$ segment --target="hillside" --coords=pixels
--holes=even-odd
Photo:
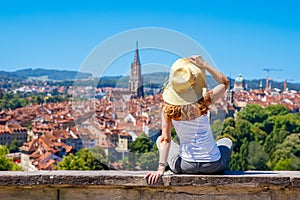
[[[163,83],[167,80],[168,76],[168,73],[164,72],[154,72],[156,73],[143,74],[144,82],[145,87],[159,88],[163,86]],[[98,87],[107,87],[105,86],[114,87],[128,87],[129,80],[129,76],[104,76],[106,77],[101,77],[99,80]],[[253,80],[245,80],[245,83],[248,89],[258,89],[260,85],[261,81],[264,89],[265,87],[265,79],[255,79]],[[293,83],[287,82],[287,86],[289,90],[293,90],[300,91],[300,84],[298,83]],[[208,88],[210,88],[214,87],[217,83],[211,76],[207,76],[207,82]],[[278,88],[282,90],[283,90],[283,82],[278,82],[274,81],[270,84],[272,88]],[[232,87],[234,83],[234,79],[230,79]]]
[[[17,81],[22,80],[30,80],[34,79],[41,80],[46,80],[63,81],[79,79],[88,79],[92,78],[92,74],[73,71],[63,70],[56,70],[37,68],[39,69],[33,69],[29,68],[15,71],[14,72],[0,71],[0,78],[4,81],[10,79]],[[168,77],[168,72],[155,72],[151,73],[143,74],[144,82],[145,87],[157,88],[161,88]],[[104,76],[99,79],[98,83],[98,87],[128,87],[129,80],[129,76]],[[265,79],[254,79],[252,80],[245,80],[248,89],[255,89],[259,88],[261,81],[264,88],[265,86]],[[289,90],[293,90],[300,91],[300,83],[294,83],[288,82],[287,86]],[[209,88],[215,87],[216,82],[211,76],[207,76],[207,84]],[[272,81],[271,86],[273,88],[278,88],[283,90],[283,82]],[[234,80],[235,79],[231,79],[231,84],[233,87]]]
[[[78,79],[84,79],[89,78],[93,75],[92,74],[73,71],[64,70],[60,70],[44,69],[40,68],[34,69],[29,68],[27,69],[18,70],[13,72],[0,71],[0,77],[5,78],[11,78],[30,79],[50,80],[55,80],[60,81]]]

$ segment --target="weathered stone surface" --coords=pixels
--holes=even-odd
[[[133,186],[148,186],[143,176],[148,172],[140,171],[136,172],[130,171],[40,171],[36,172],[0,172],[0,185],[4,186],[41,185],[45,184],[58,185],[81,185],[79,186],[88,185],[86,186],[95,185],[110,185]],[[262,187],[275,186],[286,187],[290,186],[295,187],[299,187],[300,172],[293,172],[280,171],[276,172],[254,172],[256,171],[248,172],[233,172],[229,171],[222,175],[177,175],[170,173],[166,173],[163,177],[159,185],[170,186],[227,186],[250,187]]]
[[[300,195],[300,172],[259,172],[255,171],[241,172],[233,172],[229,171],[222,175],[177,175],[167,172],[156,186],[148,186],[143,176],[148,172],[118,171],[39,171],[37,172],[0,172],[0,199],[10,200],[21,199],[63,199],[67,200],[84,199],[92,200],[97,199],[170,199],[182,199],[186,200],[191,199],[253,199],[297,199]]]
[[[21,200],[19,199],[26,200],[55,200],[58,198],[57,194],[58,196],[57,190],[59,189],[48,187],[33,187],[35,188],[29,187],[0,187],[0,199],[3,200]]]
[[[300,177],[291,177],[291,185],[292,187],[296,187],[300,188]]]

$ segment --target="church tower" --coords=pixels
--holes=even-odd
[[[226,100],[228,104],[233,105],[234,96],[234,92],[232,88],[231,81],[231,79],[229,79],[230,82],[226,92]]]
[[[129,83],[129,91],[137,97],[144,97],[143,80],[142,74],[141,71],[141,66],[139,56],[138,46],[138,42],[136,42],[136,49],[134,59],[134,63],[131,63],[131,73]]]

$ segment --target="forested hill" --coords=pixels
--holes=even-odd
[[[23,80],[29,79],[50,80],[62,81],[78,79],[87,79],[92,78],[92,73],[84,73],[75,71],[61,70],[44,69],[40,68],[34,69],[29,68],[15,71],[14,72],[0,71],[0,78],[4,80],[10,79]],[[161,88],[167,79],[169,74],[166,72],[155,72],[151,73],[143,74],[144,84],[147,87],[157,88]],[[128,87],[129,80],[129,76],[105,76],[100,78],[99,77],[98,87],[103,87],[107,86],[114,87]],[[262,81],[263,88],[265,88],[265,79],[254,79],[252,80],[245,80],[246,85],[248,89],[258,89]],[[287,86],[289,90],[293,90],[300,91],[300,83],[287,82]],[[283,90],[283,82],[271,81],[271,88],[278,88]],[[211,76],[207,76],[207,83],[209,88],[214,87],[216,83]],[[231,79],[232,88],[234,83],[234,79]]]
[[[164,83],[168,78],[169,73],[163,72],[154,72],[156,73],[151,73],[143,74],[144,84],[147,87],[158,88],[162,87]],[[99,79],[98,87],[103,87],[107,86],[114,87],[128,87],[129,77],[127,76],[104,76]],[[263,88],[265,88],[265,79],[255,79],[251,80],[245,80],[245,84],[248,90],[249,89],[257,89],[260,87],[260,83],[262,83]],[[288,81],[287,86],[289,90],[293,90],[300,91],[300,83],[293,83],[289,82]],[[209,88],[210,88],[214,87],[217,83],[211,76],[207,76],[207,83]],[[273,88],[277,88],[283,90],[283,81],[281,82],[272,81],[271,83],[271,87]],[[233,88],[234,83],[234,79],[230,79],[231,81],[231,85]]]
[[[13,72],[0,71],[0,77],[5,78],[13,78],[28,79],[53,80],[61,80],[59,81],[78,79],[84,79],[92,77],[92,74],[88,73],[77,72],[77,71],[60,70],[44,69],[40,68],[34,69],[29,68],[27,69],[18,70]]]

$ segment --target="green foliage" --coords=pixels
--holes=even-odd
[[[266,139],[266,141],[264,145],[265,147],[266,152],[271,153],[275,148],[277,144],[281,144],[286,137],[292,133],[299,133],[300,131],[300,117],[299,115],[291,114],[288,114],[284,115],[278,115],[274,117],[273,118],[274,124],[273,129]]]
[[[17,152],[19,147],[18,144],[18,142],[16,138],[14,138],[11,143],[9,148],[11,152]]]
[[[259,144],[263,144],[265,140],[268,135],[265,131],[261,130],[257,125],[258,124],[255,124],[251,126],[250,130],[251,134],[252,132],[254,136],[254,140],[257,142],[259,142]]]
[[[130,151],[132,152],[139,153],[143,153],[150,152],[150,151],[152,147],[152,143],[150,139],[144,134],[140,135],[142,136],[139,136],[136,140],[129,144]]]
[[[252,170],[266,170],[268,169],[266,164],[267,160],[267,156],[265,152],[264,151],[263,146],[258,143],[259,142],[253,141],[249,143],[248,158],[247,156],[248,165],[247,169]]]
[[[264,110],[260,105],[256,104],[247,104],[244,110],[243,110],[238,113],[238,117],[245,120],[249,121],[251,123],[259,122],[263,122],[267,117],[267,115]]]
[[[139,161],[141,170],[156,170],[158,165],[158,159],[159,157],[158,152],[148,152],[150,153],[146,153],[142,154],[138,160]]]
[[[22,170],[20,166],[19,166],[10,159],[9,160],[6,156],[9,152],[9,148],[6,146],[4,146],[0,145],[0,171],[20,171]]]
[[[243,141],[248,141],[246,142],[252,141],[254,140],[254,136],[252,132],[251,131],[252,124],[248,121],[243,119],[237,119],[236,121],[236,125],[233,137],[236,138],[237,141],[236,142],[233,146],[235,151],[237,152],[240,151],[241,146],[243,145]],[[245,158],[244,156],[243,158]]]
[[[287,107],[285,107],[282,105],[271,105],[265,108],[265,112],[267,116],[280,115],[284,115],[288,114],[289,111]]]
[[[128,157],[125,157],[122,161],[122,162],[124,165],[127,171],[128,170],[136,170],[136,164],[137,166],[136,160],[137,154],[132,152],[129,152],[128,155]]]
[[[69,155],[64,157],[61,162],[59,162],[56,168],[60,170],[108,170],[109,168],[105,163],[105,157],[103,149],[99,147],[94,147],[96,148],[88,149],[82,149],[75,154],[77,155],[71,154]]]
[[[40,104],[46,102],[46,103],[55,102],[62,102],[67,101],[70,99],[68,97],[59,95],[60,94],[54,95],[50,97],[46,96],[46,94],[38,93],[40,94],[32,93],[20,93],[18,92],[14,94],[12,93],[6,93],[8,92],[1,94],[2,98],[0,98],[0,110],[7,110],[12,109],[12,110],[26,106],[32,103],[33,104]]]
[[[57,167],[56,168],[56,169],[61,170],[88,170],[88,168],[85,164],[83,160],[77,156],[72,154],[69,155],[64,157],[61,162],[59,162]]]
[[[225,119],[224,122],[224,128],[229,127],[235,127],[235,122],[234,118],[230,117],[229,117]]]
[[[5,155],[9,154],[9,148],[6,146],[0,145],[0,156],[7,156]]]
[[[283,142],[277,145],[275,149],[276,149],[271,155],[271,165],[270,167],[275,169],[276,170],[298,170],[300,169],[300,165],[296,165],[294,164],[299,163],[300,149],[300,133],[296,133],[298,134],[292,134],[286,137]]]
[[[233,142],[233,152],[229,164],[229,169],[234,170],[300,170],[300,164],[300,115],[299,113],[295,114],[289,113],[287,108],[281,105],[272,105],[265,108],[254,104],[252,105],[247,105],[245,109],[239,113],[237,118],[235,121],[231,118],[227,118],[224,123],[221,133],[217,138],[218,139],[225,137],[230,138]],[[214,127],[214,130],[220,130],[220,127]]]
[[[223,122],[219,119],[215,120],[211,125],[211,128],[214,135],[214,138],[217,138],[221,135],[223,127]]]
[[[180,144],[179,138],[174,128],[172,128],[171,131],[171,138],[176,144]]]
[[[117,161],[117,160],[114,155],[113,155],[109,153],[107,159],[108,163],[112,163]]]
[[[278,117],[274,115],[275,116],[270,116],[265,120],[263,122],[261,126],[261,129],[265,131],[266,133],[270,134],[273,130],[276,118]]]
[[[27,69],[17,70],[16,72],[12,72],[12,76],[20,77],[24,79],[33,77],[37,78],[42,77],[49,77],[49,79],[58,80],[65,80],[78,78],[76,79],[82,79],[91,77],[91,74],[87,73],[78,72],[74,71],[60,70],[52,70],[39,68],[37,69],[32,69],[31,68]]]
[[[242,159],[239,153],[238,152],[234,152],[233,150],[229,163],[228,168],[230,170],[246,170],[242,168],[241,169],[240,160]]]
[[[300,116],[290,113],[291,114],[281,115],[277,116],[275,120],[274,129],[274,131],[277,131],[279,129],[284,129],[289,132],[292,133],[299,133],[300,131]]]

